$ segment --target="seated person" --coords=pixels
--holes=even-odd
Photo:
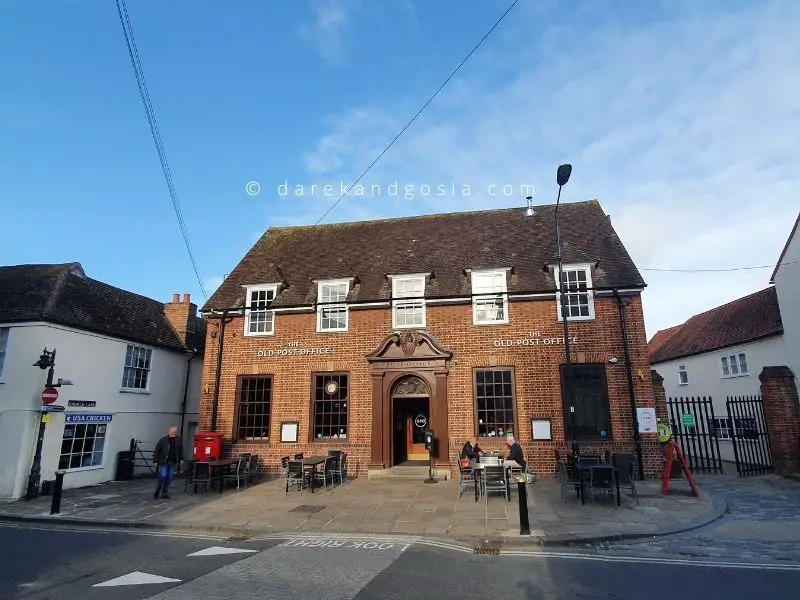
[[[460,457],[462,459],[469,459],[471,466],[478,462],[479,457],[482,452],[477,443],[477,439],[473,436],[463,447]]]
[[[507,436],[507,444],[509,447],[509,454],[506,458],[506,460],[512,460],[516,462],[524,469],[526,464],[524,459],[523,452],[520,445],[516,442],[513,436]]]

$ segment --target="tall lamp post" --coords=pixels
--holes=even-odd
[[[560,294],[560,303],[564,334],[565,360],[566,367],[563,379],[568,397],[570,412],[570,438],[574,447],[575,441],[574,418],[574,408],[571,390],[571,365],[566,294],[568,288],[563,271],[562,252],[559,213],[560,199],[562,187],[568,182],[572,171],[572,166],[568,164],[561,164],[557,170],[557,176],[558,192],[555,213],[556,237],[559,278],[558,287]]]
[[[28,479],[26,498],[31,499],[37,497],[40,493],[42,449],[45,435],[46,418],[47,414],[43,411],[39,413],[39,425],[37,443],[32,465]],[[49,369],[47,377],[46,388],[54,388],[73,384],[70,381],[59,379],[57,383],[53,383],[56,350],[48,351],[45,347],[37,362],[32,365],[43,370]]]

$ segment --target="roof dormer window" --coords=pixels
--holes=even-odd
[[[275,334],[275,314],[271,306],[277,295],[279,284],[264,284],[246,287],[245,326],[244,336],[266,336]]]
[[[492,270],[476,270],[471,272],[471,282],[473,298],[473,323],[477,325],[508,324],[508,314],[507,274],[506,269],[496,269]]]
[[[393,328],[424,328],[426,324],[425,291],[425,274],[420,274],[391,276],[392,286],[392,312]]]
[[[348,332],[348,308],[345,302],[350,289],[350,280],[330,280],[318,282],[317,299],[317,332]]]

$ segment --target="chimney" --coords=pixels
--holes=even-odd
[[[181,294],[173,294],[172,301],[164,304],[164,312],[165,316],[181,341],[188,346],[188,337],[195,332],[196,327],[195,318],[197,315],[197,306],[190,302],[190,294],[184,294],[181,300]]]

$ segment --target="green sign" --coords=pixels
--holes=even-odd
[[[686,414],[682,414],[681,419],[683,425],[688,428],[695,428],[695,420],[693,415],[689,413],[684,413]]]

